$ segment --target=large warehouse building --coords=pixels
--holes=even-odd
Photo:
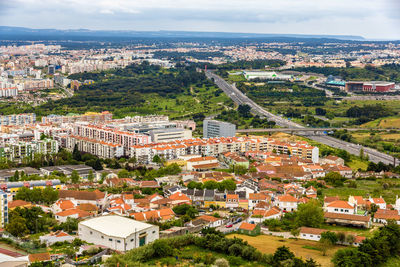
[[[374,81],[366,82],[360,82],[355,81],[351,82],[346,82],[346,91],[351,92],[387,92],[394,89],[395,87],[395,83],[391,82]]]
[[[125,217],[114,215],[109,215],[107,216],[103,216],[97,217],[80,222],[78,226],[78,230],[79,238],[89,243],[93,243],[97,245],[102,245],[117,251],[127,251],[144,245],[159,239],[159,227],[157,226],[137,221]]]

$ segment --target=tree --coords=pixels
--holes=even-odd
[[[336,267],[349,267],[353,266],[362,267],[370,267],[375,266],[372,264],[371,257],[367,254],[359,251],[355,248],[344,248],[346,249],[341,249],[337,251],[334,255],[332,259],[332,261]]]
[[[275,263],[289,259],[293,259],[294,258],[294,254],[290,251],[288,247],[284,246],[280,246],[282,247],[278,247],[273,256],[273,259]]]
[[[77,184],[75,183],[79,183],[80,177],[77,171],[75,170],[73,170],[71,174],[71,177],[70,178],[72,183]]]
[[[364,159],[364,150],[362,147],[359,152],[359,157],[362,159]]]
[[[15,215],[11,217],[10,221],[6,226],[6,230],[13,235],[19,237],[21,237],[29,233],[29,231],[26,225],[27,223],[26,219],[22,218],[21,216]]]
[[[213,180],[209,180],[205,182],[204,182],[203,186],[205,187],[203,188],[210,189],[217,189],[218,187],[218,182],[217,182]]]
[[[373,214],[378,210],[379,206],[374,203],[371,203],[370,208],[371,213],[373,213]]]
[[[157,155],[155,155],[152,160],[154,163],[161,163],[162,162],[160,157]]]
[[[333,245],[337,243],[338,239],[335,233],[334,232],[326,231],[328,232],[323,232],[319,241],[321,250],[324,256],[326,255],[326,251],[332,247]]]
[[[92,170],[90,170],[88,176],[88,181],[93,182],[94,178],[94,175]]]
[[[238,111],[241,116],[245,118],[247,118],[251,117],[250,110],[251,112],[251,107],[249,105],[245,104],[246,105],[239,105],[238,107]]]
[[[243,175],[247,173],[248,169],[244,166],[240,164],[235,164],[233,170],[234,168],[234,173],[237,175]]]
[[[103,170],[103,166],[100,159],[98,158],[97,158],[94,163],[94,166],[92,166],[93,169],[97,171],[99,170]]]
[[[327,174],[326,174],[324,178],[324,180],[328,183],[333,185],[337,187],[342,186],[343,186],[343,182],[347,179],[345,178],[337,172],[331,172]]]
[[[72,155],[73,159],[77,161],[81,161],[82,159],[80,151],[78,150],[78,146],[79,145],[75,144]]]
[[[49,204],[53,203],[58,200],[59,196],[59,194],[58,190],[53,189],[51,186],[47,186],[46,188],[42,190],[42,198],[45,203]]]
[[[14,173],[13,178],[12,176],[11,181],[15,181],[13,182],[19,181],[20,178],[18,170],[17,169]]]
[[[346,237],[345,233],[341,232],[340,232],[338,233],[337,234],[337,238],[340,243],[344,243],[346,241]]]
[[[304,226],[318,228],[323,223],[324,219],[324,214],[322,209],[317,200],[311,200],[307,203],[299,205],[297,213],[296,222],[297,226]]]
[[[349,244],[353,244],[355,241],[355,236],[350,234],[348,234],[345,239],[345,243],[346,242]]]
[[[225,190],[232,191],[236,190],[236,184],[234,180],[232,179],[226,179],[228,180],[223,180],[223,181],[219,183],[220,187],[219,190],[222,190],[220,191],[227,189]]]
[[[121,178],[130,178],[131,176],[129,171],[125,169],[122,170],[118,172],[118,177]]]
[[[158,239],[153,242],[152,246],[154,250],[155,254],[155,256],[162,257],[167,257],[172,255],[173,253],[173,249],[168,243],[165,239]]]

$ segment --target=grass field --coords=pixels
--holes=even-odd
[[[349,195],[359,195],[365,197],[369,195],[372,197],[378,197],[382,196],[386,201],[387,203],[391,203],[393,204],[396,200],[396,195],[400,196],[400,179],[377,179],[376,181],[370,180],[356,180],[357,188],[340,187],[327,189],[323,189],[323,195],[330,196],[338,196],[342,199],[347,200]]]
[[[334,266],[331,262],[331,258],[338,249],[343,248],[342,246],[335,246],[327,252],[327,256],[323,256],[321,251],[318,250],[318,242],[298,239],[284,239],[279,237],[267,235],[262,235],[254,237],[238,234],[232,234],[227,237],[236,237],[241,238],[247,241],[248,243],[264,253],[273,254],[278,247],[283,246],[289,247],[292,252],[298,257],[302,257],[304,259],[312,258],[316,261],[323,266]]]
[[[362,127],[369,128],[399,128],[400,126],[400,117],[388,117],[386,118],[382,118],[366,123],[362,125]],[[399,104],[400,106],[400,103]]]

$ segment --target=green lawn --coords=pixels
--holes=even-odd
[[[327,189],[322,189],[324,196],[339,196],[342,200],[347,200],[350,195],[359,195],[365,197],[369,194],[373,197],[378,197],[382,196],[387,203],[394,203],[396,200],[396,195],[400,196],[400,180],[396,179],[377,179],[376,181],[368,180],[356,180],[357,188],[340,187]]]

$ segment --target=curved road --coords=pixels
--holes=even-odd
[[[252,109],[253,113],[261,116],[266,117],[273,121],[278,125],[285,128],[306,129],[307,127],[301,125],[288,120],[284,118],[271,113],[265,110],[245,95],[238,89],[233,85],[231,85],[222,78],[215,74],[207,70],[206,75],[209,79],[213,79],[215,84],[229,96],[235,103],[239,104],[245,104],[249,105]],[[395,162],[395,158],[389,155],[370,148],[365,147],[354,144],[347,142],[328,136],[310,136],[304,135],[308,138],[335,148],[343,149],[350,153],[358,156],[362,147],[365,155],[366,153],[369,157],[369,160],[375,163],[382,162],[386,164],[391,164],[395,163],[397,166],[397,159]]]

